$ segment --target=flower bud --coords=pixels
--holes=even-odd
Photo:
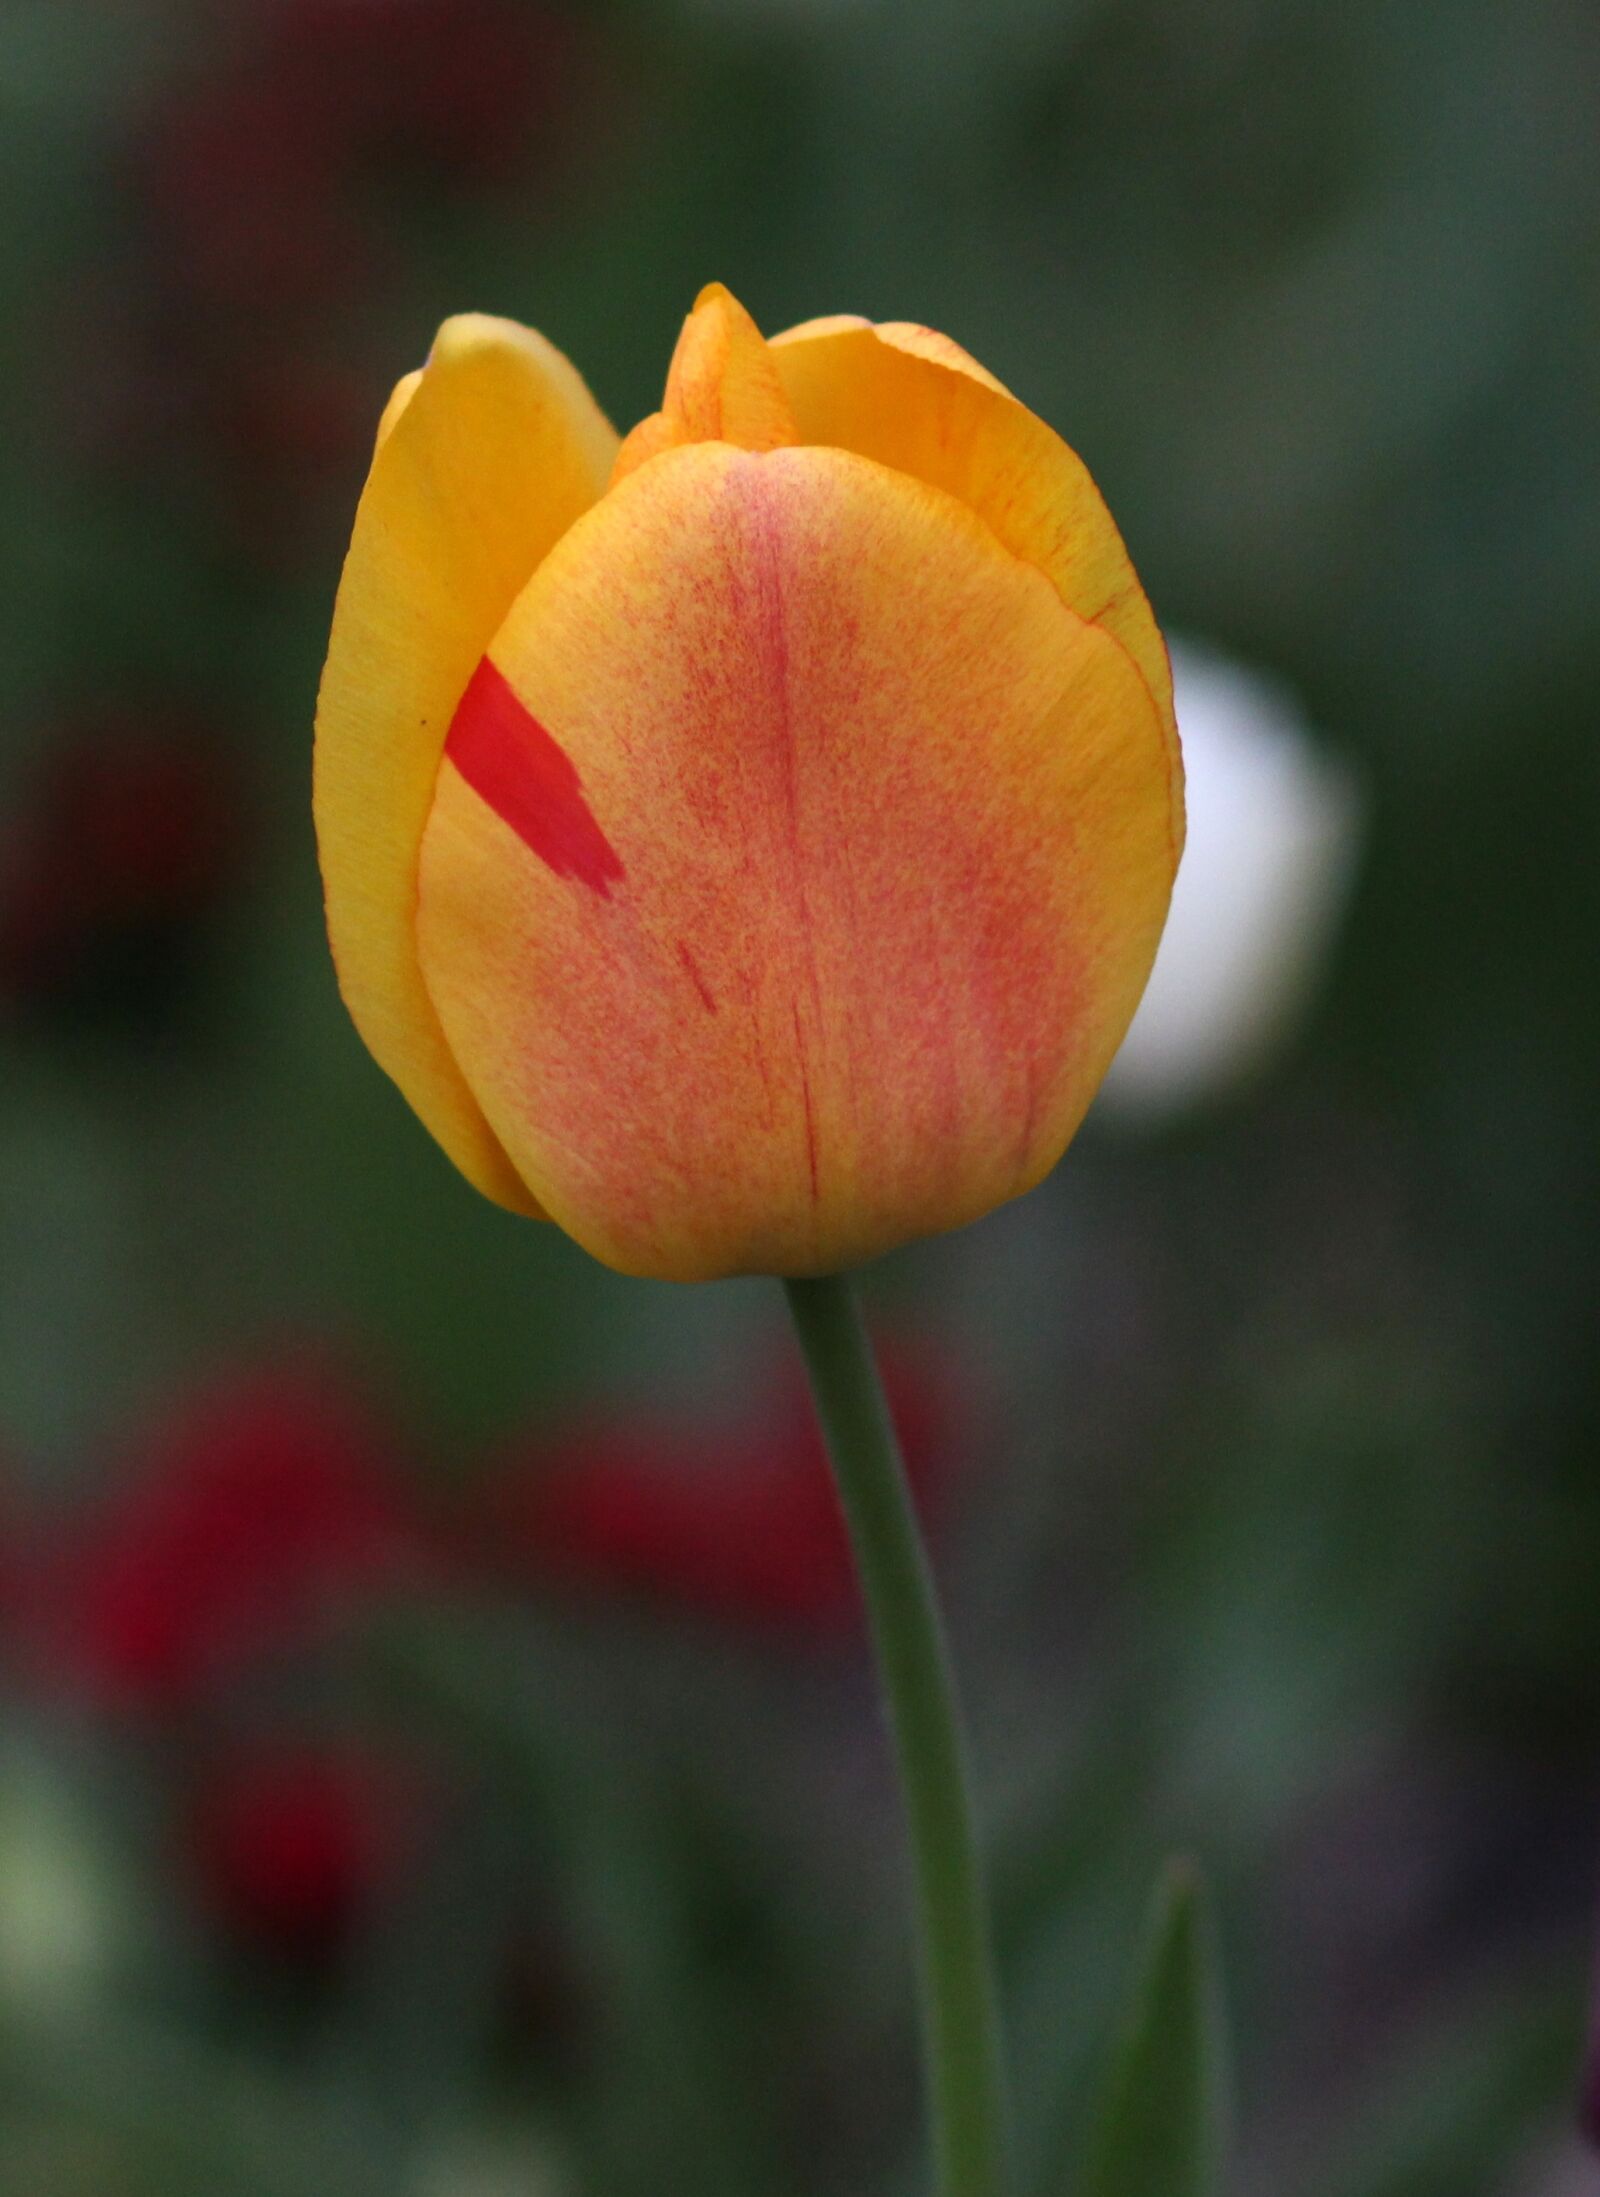
[[[474,316],[447,322],[423,371],[403,381],[385,415],[340,591],[318,717],[316,809],[331,939],[344,997],[370,1048],[465,1174],[508,1207],[549,1217],[616,1269],[675,1279],[826,1272],[977,1217],[1040,1180],[1074,1133],[1132,1015],[1155,951],[1183,839],[1181,772],[1164,646],[1119,537],[1081,461],[949,339],[917,327],[819,320],[767,342],[727,291],[712,285],[685,324],[660,408],[620,444],[569,364],[530,331]]]

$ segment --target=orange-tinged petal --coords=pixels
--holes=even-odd
[[[663,449],[689,443],[718,440],[759,452],[795,443],[795,423],[767,345],[751,317],[721,283],[704,287],[684,324],[671,363],[661,411],[641,422],[626,439],[617,459],[614,477],[618,481]]]
[[[651,458],[667,450],[681,447],[689,438],[682,433],[678,421],[663,410],[645,417],[623,439],[614,464],[612,479],[616,483]]]
[[[973,1217],[1033,1184],[1060,1156],[1123,1033],[1146,978],[1171,887],[1173,827],[1164,728],[1129,655],[945,492],[843,451],[805,448],[751,456],[714,441],[666,453],[622,482],[550,553],[517,601],[457,714],[424,842],[418,924],[423,970],[453,1051],[502,1144],[547,1211],[592,1252],[625,1271],[687,1280],[733,1272],[822,1272]]]
[[[1181,771],[1165,646],[1120,536],[1087,470],[1069,446],[948,337],[908,324],[870,325],[836,320],[812,322],[774,337],[769,343],[803,441],[855,451],[952,493],[981,516],[1010,550],[1043,569],[1069,607],[1113,636],[1137,665],[1167,729],[1181,820]]]
[[[488,1195],[521,1211],[535,1208],[451,1056],[418,967],[415,928],[418,855],[449,723],[477,661],[541,558],[603,491],[618,442],[572,366],[540,337],[513,324],[473,315],[446,322],[423,373],[401,381],[385,413],[342,578],[318,706],[315,770],[315,811],[330,936],[344,1000],[369,1048],[458,1166]]]
[[[680,421],[686,440],[723,440],[751,450],[766,450],[795,442],[794,422],[769,350],[753,319],[724,286],[715,282],[702,289],[680,335],[670,367],[663,409]]]
[[[818,317],[791,328],[771,339],[773,344],[792,345],[852,331],[873,331],[880,340],[907,352],[965,372],[985,386],[1007,395],[1004,385],[961,346],[947,336],[922,324],[907,322],[884,322],[875,324],[860,315],[840,314]]]
[[[1010,395],[1004,384],[959,344],[945,334],[920,324],[907,322],[884,322],[876,325],[879,340],[909,353],[967,374],[984,386],[1004,396]]]

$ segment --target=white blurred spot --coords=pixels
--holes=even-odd
[[[442,2144],[427,2157],[415,2179],[415,2197],[570,2197],[571,2184],[559,2169],[552,2151],[532,2132],[517,2131],[467,2132],[459,2140]]]
[[[1266,1063],[1291,1034],[1324,969],[1352,877],[1364,805],[1352,771],[1318,744],[1292,694],[1275,680],[1187,641],[1172,648],[1176,708],[1187,777],[1188,833],[1167,924],[1147,991],[1103,1089],[1107,1111],[1153,1118],[1225,1093]]]
[[[30,2015],[48,2015],[104,1990],[126,1947],[126,1889],[78,1799],[58,1778],[46,1760],[24,1746],[8,1746],[0,1767],[0,2004]]]

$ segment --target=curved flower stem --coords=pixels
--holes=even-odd
[[[992,1960],[963,1741],[949,1661],[933,1584],[880,1383],[850,1284],[841,1276],[789,1281],[785,1284],[849,1528],[895,1745],[914,1873],[926,2075],[938,2197],[1001,2197],[1005,2180],[1004,2098]]]

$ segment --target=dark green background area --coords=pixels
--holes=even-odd
[[[596,1396],[670,1414],[728,1409],[780,1329],[775,1290],[628,1284],[468,1192],[358,1045],[328,966],[308,809],[310,723],[330,604],[377,409],[446,313],[473,307],[534,322],[573,358],[620,427],[653,408],[681,314],[718,277],[771,329],[832,310],[928,321],[965,344],[1084,453],[1164,619],[1287,678],[1366,788],[1368,839],[1335,965],[1288,1051],[1245,1093],[1154,1134],[1094,1119],[1050,1184],[962,1237],[899,1254],[869,1284],[880,1308],[959,1358],[995,1407],[940,1546],[992,1833],[1027,2197],[1068,2197],[1082,2116],[1161,1857],[1193,1851],[1214,1880],[1237,2035],[1241,2197],[1569,2197],[1587,2184],[1569,2140],[1588,1967],[1600,1674],[1597,869],[1600,513],[1600,19],[1580,5],[1283,0],[711,0],[511,14],[534,75],[492,161],[434,141],[427,101],[337,171],[324,285],[272,271],[308,216],[221,167],[209,227],[264,270],[221,295],[151,176],[172,119],[249,80],[288,0],[0,0],[0,856],[15,863],[40,769],[78,727],[181,717],[220,759],[238,822],[226,879],[173,966],[98,948],[67,989],[0,1002],[0,1442],[11,1514],[67,1515],[125,1472],[131,1432],[216,1369],[310,1343],[359,1369],[431,1484],[466,1489],[496,1444]],[[0,1858],[0,2192],[712,2193],[910,2192],[915,2121],[892,1817],[860,1655],[793,1653],[697,1621],[529,1598],[515,1606],[429,1599],[351,1654],[364,1715],[428,1723],[463,1764],[463,1827],[313,2012],[230,1972],[148,1860],[161,1750],[50,1710],[16,1673],[0,1699],[0,1768],[44,1761],[70,1815],[126,1867],[142,1950],[114,1987],[44,2020],[6,1980],[7,1906],[34,1896]],[[602,2015],[576,2064],[492,2040],[478,1981],[511,1891],[539,1885]],[[233,382],[351,410],[353,428],[250,443],[215,423]],[[548,2179],[495,2182],[478,2152],[507,2128],[551,2160]],[[494,12],[459,0],[463,39]]]

